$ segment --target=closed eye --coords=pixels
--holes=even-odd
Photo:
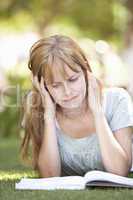
[[[76,81],[79,77],[78,75],[78,77],[67,80],[71,82],[72,82]],[[60,84],[55,84],[51,86],[54,88],[56,88],[60,86]]]
[[[77,80],[78,78],[77,76],[76,78],[70,79],[68,80],[72,82]]]
[[[59,87],[59,85],[52,85],[53,88],[55,88]]]

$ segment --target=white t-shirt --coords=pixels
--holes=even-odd
[[[86,137],[80,138],[72,138],[71,136],[64,134],[59,126],[59,125],[56,119],[56,130],[58,141],[59,150],[61,159],[62,172],[62,176],[75,175],[79,175],[83,176],[87,171],[94,170],[103,170],[104,172],[104,168],[101,155],[99,143],[97,134],[96,133],[92,133],[92,134]],[[113,132],[121,128],[127,127],[129,126],[133,126],[133,104],[131,98],[128,93],[127,91],[122,88],[117,88],[116,87],[112,88],[104,89],[103,95],[104,95],[103,107],[104,111],[108,124],[112,131]]]

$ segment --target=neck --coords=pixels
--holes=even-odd
[[[76,119],[80,118],[86,114],[89,109],[87,104],[86,100],[87,99],[83,100],[82,104],[77,108],[67,109],[69,108],[61,108],[60,111],[60,115],[64,118],[69,119],[73,120],[71,119],[75,120],[76,117]]]

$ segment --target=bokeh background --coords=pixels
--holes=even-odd
[[[103,81],[107,87],[114,86],[119,86],[128,90],[133,98],[133,0],[72,0],[1,0],[0,3],[0,140],[16,138],[19,139],[23,130],[20,126],[21,112],[20,114],[21,104],[21,100],[26,91],[30,88],[31,84],[30,77],[30,71],[28,70],[27,63],[29,54],[29,50],[32,44],[37,40],[43,37],[55,34],[60,34],[67,35],[78,41],[78,42],[85,52],[95,75]]]

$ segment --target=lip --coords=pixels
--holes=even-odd
[[[74,97],[64,100],[65,102],[70,101],[76,98],[78,96],[74,96]]]

